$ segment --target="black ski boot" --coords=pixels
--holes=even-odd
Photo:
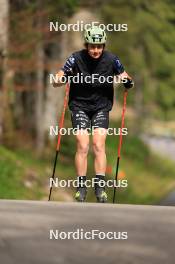
[[[75,199],[79,202],[84,202],[86,198],[87,190],[87,188],[85,187],[79,187],[78,186],[77,191],[75,195]]]
[[[77,190],[75,195],[75,199],[79,202],[84,202],[86,198],[87,192],[87,188],[85,184],[86,178],[85,176],[80,176],[82,177],[78,177],[78,185]]]
[[[105,176],[97,175],[96,178],[95,189],[95,193],[97,200],[97,202],[102,203],[106,203],[107,201],[107,193],[105,191],[105,186],[102,186],[105,184],[101,184],[98,182],[102,181],[103,183],[104,179]]]

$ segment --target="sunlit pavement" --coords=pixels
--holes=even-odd
[[[171,264],[175,263],[175,207],[153,206],[146,206],[109,204],[71,203],[43,202],[0,200],[0,263],[7,264],[46,264],[57,264],[61,263],[84,264],[103,263],[132,264],[155,264]],[[77,240],[69,239],[49,239],[50,230],[63,232],[74,231],[78,229],[84,232],[94,230],[98,230],[102,232],[127,232],[128,239],[112,240],[106,239],[100,240],[96,236],[94,240],[81,239]]]

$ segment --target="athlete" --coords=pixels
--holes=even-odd
[[[95,184],[95,194],[98,202],[102,203],[107,202],[107,195],[104,184],[100,184],[100,182],[105,181],[106,161],[105,144],[109,122],[109,112],[112,108],[113,104],[113,80],[114,76],[118,76],[123,82],[126,89],[133,88],[133,83],[132,78],[127,74],[122,64],[117,56],[105,50],[106,34],[104,30],[97,26],[94,26],[85,31],[84,38],[85,43],[84,44],[85,48],[72,54],[61,69],[57,74],[57,82],[53,83],[53,87],[61,86],[66,81],[70,82],[70,90],[68,106],[71,112],[72,127],[84,132],[82,133],[76,133],[77,150],[75,156],[75,163],[78,185],[75,197],[79,202],[84,202],[87,194],[86,178],[87,168],[87,159],[89,147],[89,129],[91,129],[92,135],[92,144],[94,156]],[[72,78],[76,76],[78,79]]]

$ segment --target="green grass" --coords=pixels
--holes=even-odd
[[[161,158],[150,152],[149,148],[139,139],[133,136],[128,135],[123,137],[123,141],[119,171],[125,174],[124,179],[128,181],[128,188],[117,188],[116,199],[119,203],[150,204],[156,204],[170,191],[175,187],[175,169],[173,163],[168,160]],[[0,146],[0,198],[13,199],[46,199],[49,191],[49,179],[52,174],[53,163],[55,156],[55,144],[54,142],[45,156],[39,158],[33,151],[24,149],[9,150],[4,147]],[[75,179],[76,175],[74,164],[74,157],[76,145],[74,136],[63,136],[61,140],[61,148],[58,157],[57,167],[55,177],[62,179]],[[106,146],[108,165],[112,167],[112,172],[106,175],[108,179],[114,179],[116,166],[118,144],[119,136],[108,136]],[[62,191],[54,187],[53,194],[53,200],[65,200],[65,193],[71,200],[75,192],[74,188],[66,188]],[[93,160],[93,154],[91,148],[88,158],[88,178],[94,177]],[[88,202],[95,202],[94,190],[88,189]],[[110,203],[112,200],[113,188],[107,188]],[[111,123],[110,127],[119,127],[118,123]]]
[[[12,151],[0,146],[0,198],[3,199],[40,199],[43,194],[42,188],[40,187],[41,179],[40,180],[41,169],[39,169],[39,166],[36,166],[36,161],[28,156],[28,158],[24,154],[24,152],[20,154]]]
[[[138,138],[128,135],[123,138],[123,142],[121,154],[120,165],[120,170],[124,171],[125,177],[128,181],[128,187],[124,189],[120,188],[117,193],[117,200],[122,203],[157,204],[167,193],[175,187],[175,168],[173,162],[160,157],[152,153],[146,145]],[[115,173],[117,154],[119,136],[116,141],[116,136],[112,136],[107,138],[107,153],[109,164],[113,167],[113,178]],[[112,193],[113,192],[109,191],[111,199],[112,201]],[[112,175],[107,175],[111,177]]]

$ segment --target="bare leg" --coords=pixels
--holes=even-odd
[[[88,133],[84,131],[85,132],[81,134],[81,132],[76,135],[77,147],[77,149],[75,157],[75,164],[77,175],[78,176],[86,176],[87,170],[87,158],[89,147],[89,137]]]
[[[93,150],[95,157],[94,163],[94,167],[96,175],[98,174],[105,175],[106,169],[106,158],[105,147],[105,143],[106,139],[107,131],[106,129],[101,130],[100,128],[96,128],[94,131],[93,140]]]

